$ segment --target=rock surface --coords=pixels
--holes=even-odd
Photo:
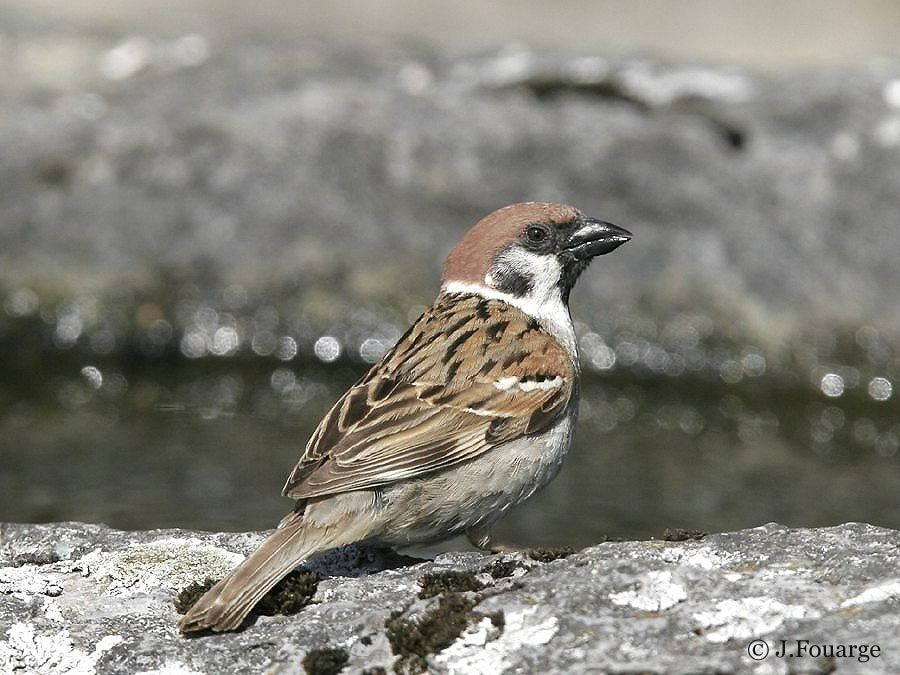
[[[894,335],[900,330],[900,308],[892,294],[899,285],[897,211],[900,204],[900,61],[882,60],[869,66],[764,76],[734,69],[595,54],[576,59],[512,46],[474,53],[430,46],[309,37],[285,41],[272,36],[182,35],[109,35],[9,20],[0,34],[0,190],[0,283],[16,316],[34,306],[32,297],[15,291],[36,289],[47,321],[77,318],[82,332],[123,331],[143,299],[161,306],[138,317],[138,329],[162,316],[180,332],[204,323],[181,304],[204,302],[232,315],[261,296],[318,330],[334,328],[347,313],[371,313],[401,326],[411,303],[431,301],[443,255],[473,221],[502,204],[529,199],[565,200],[635,231],[635,243],[599,264],[578,290],[583,319],[599,330],[633,315],[630,329],[649,339],[683,312],[734,339],[747,340],[772,354],[812,324],[825,334],[870,325]],[[76,332],[66,323],[60,341]]]
[[[312,603],[293,616],[260,617],[240,633],[184,639],[176,630],[175,594],[192,582],[221,575],[258,543],[262,534],[218,534],[177,530],[123,532],[96,525],[67,523],[44,525],[0,525],[0,672],[54,673],[279,673],[330,672],[329,665],[344,663],[344,673],[413,671],[425,665],[437,673],[537,672],[762,673],[900,673],[900,532],[856,523],[821,529],[791,529],[775,524],[687,541],[608,542],[544,563],[523,554],[452,553],[422,563],[351,546],[312,563],[322,578]],[[809,640],[811,645],[868,645],[870,657],[777,657],[773,652],[783,638],[795,652],[794,640]],[[421,657],[396,655],[431,639],[423,625],[445,630],[443,647]],[[766,659],[753,661],[747,647],[755,639],[765,640],[773,651]]]

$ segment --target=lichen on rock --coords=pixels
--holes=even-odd
[[[882,653],[864,664],[848,659],[835,660],[841,672],[900,673],[900,622],[896,610],[900,532],[856,523],[821,529],[790,529],[776,524],[694,540],[607,542],[543,564],[522,553],[446,553],[428,562],[355,546],[311,561],[291,575],[273,616],[257,615],[238,632],[185,638],[177,631],[176,595],[193,583],[220,578],[265,535],[174,531],[122,532],[98,526],[68,523],[56,525],[0,524],[0,671],[56,674],[160,672],[187,674],[258,672],[273,668],[280,673],[327,672],[419,672],[452,673],[513,672],[581,673],[630,668],[652,673],[683,672],[769,673],[782,664],[776,660],[753,661],[746,651],[750,639],[766,640],[774,650],[778,639],[819,635],[840,644],[879,644]],[[185,605],[203,590],[202,585],[183,598]]]

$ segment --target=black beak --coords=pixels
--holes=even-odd
[[[607,222],[591,218],[583,217],[577,221],[575,230],[565,243],[564,248],[578,260],[587,260],[596,256],[608,254],[632,238],[632,234],[627,230]]]

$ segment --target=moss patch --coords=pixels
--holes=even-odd
[[[278,614],[287,615],[295,614],[308,604],[316,592],[319,579],[317,573],[305,571],[294,571],[287,575],[260,600],[254,608],[254,613],[267,616]]]
[[[518,568],[519,570],[519,562],[512,560],[497,560],[479,569],[481,572],[490,574],[492,578],[497,579],[512,577]]]
[[[174,601],[175,610],[180,614],[184,614],[218,581],[211,578],[207,578],[202,582],[193,582],[179,592]]]
[[[316,592],[319,579],[315,572],[299,571],[290,573],[271,589],[256,605],[252,610],[252,614],[270,616],[278,614],[287,615],[295,614],[307,605]],[[175,608],[180,614],[184,614],[218,581],[207,577],[203,582],[193,582],[178,593],[174,601]]]
[[[531,549],[527,551],[528,557],[535,561],[545,563],[565,558],[575,553],[574,549],[570,547],[558,547],[556,548],[541,548]]]
[[[699,530],[675,528],[668,528],[664,531],[663,538],[666,541],[676,542],[692,540],[702,540],[709,533]]]
[[[349,660],[349,656],[345,649],[339,648],[324,648],[322,649],[314,649],[308,652],[302,661],[302,665],[305,671],[310,675],[337,675],[343,668]]]
[[[457,593],[471,591],[478,591],[484,588],[484,584],[477,580],[473,572],[449,571],[427,573],[418,580],[422,590],[418,593],[418,598],[428,598],[445,593]]]
[[[400,657],[395,665],[395,670],[399,673],[420,673],[426,669],[428,655],[437,653],[449,646],[456,640],[469,624],[480,620],[484,615],[472,611],[475,602],[458,593],[449,593],[439,598],[437,607],[426,612],[418,618],[408,619],[401,618],[401,612],[396,612],[386,621],[385,628],[393,653]],[[492,622],[497,625],[497,621],[492,615]]]

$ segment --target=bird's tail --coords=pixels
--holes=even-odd
[[[299,563],[316,554],[359,539],[359,533],[347,531],[336,533],[333,527],[320,527],[304,523],[301,517],[289,518],[262,543],[259,548],[223,579],[216,584],[197,601],[179,622],[179,627],[184,633],[201,630],[226,631],[238,628],[254,606],[272,587]]]

